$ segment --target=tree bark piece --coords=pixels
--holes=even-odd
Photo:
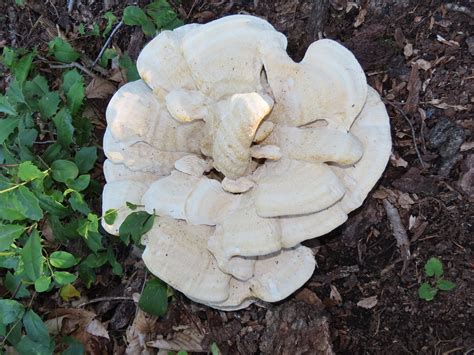
[[[310,19],[309,20],[309,33],[314,41],[315,40],[319,39],[319,33],[322,32],[327,19],[329,8],[329,0],[313,0],[313,2]]]
[[[302,302],[289,301],[273,308],[267,311],[266,318],[266,328],[260,340],[259,350],[264,354],[280,354],[284,355],[311,354],[321,354],[328,355],[333,353],[330,337],[329,322],[322,309],[322,305],[317,303],[312,305]]]
[[[397,243],[401,256],[404,260],[403,265],[401,272],[403,274],[410,259],[410,245],[406,231],[405,227],[404,227],[397,209],[387,200],[382,200],[389,220],[392,226],[392,231]]]

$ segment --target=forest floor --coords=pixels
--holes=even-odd
[[[114,276],[106,266],[90,289],[77,285],[83,297],[69,308],[104,296],[107,300],[84,305],[107,329],[108,337],[74,334],[88,343],[86,347],[90,353],[123,353],[134,332],[150,341],[160,336],[189,350],[207,351],[214,341],[223,354],[284,353],[304,353],[373,354],[466,354],[474,350],[474,263],[473,254],[474,146],[472,139],[474,128],[474,34],[472,1],[453,1],[457,6],[440,1],[363,1],[332,0],[324,37],[339,41],[353,52],[366,72],[369,83],[384,97],[391,120],[393,144],[393,154],[384,175],[362,206],[350,215],[346,223],[328,235],[305,243],[314,250],[318,266],[314,274],[301,290],[278,304],[258,304],[237,312],[219,312],[194,303],[177,292],[166,316],[159,319],[142,314],[136,318],[136,305],[128,300],[113,300],[113,297],[130,297],[141,291],[146,274],[144,266],[131,246],[118,248],[118,259],[125,269],[122,277]],[[110,9],[119,19],[126,4],[116,5],[117,1],[78,1],[69,15],[65,1],[49,0],[43,3],[32,1],[22,7],[2,2],[0,8],[4,21],[0,21],[0,46],[35,48],[41,53],[47,53],[47,43],[61,31],[83,58],[95,59],[106,39],[99,36],[80,37],[76,31],[81,23],[90,28],[97,23],[103,26],[102,16]],[[296,61],[301,59],[310,43],[316,39],[308,35],[311,1],[202,1],[184,0],[174,8],[186,22],[205,23],[229,14],[246,13],[265,18],[288,37],[290,54]],[[107,83],[100,87],[88,86],[86,109],[93,124],[98,147],[105,129],[105,108],[116,87],[121,84],[120,71],[112,69],[93,72]],[[444,277],[457,285],[452,290],[438,293],[432,301],[422,300],[418,294],[419,285],[427,279],[423,266],[432,257],[440,258],[444,267]],[[135,58],[148,40],[138,27],[123,26],[113,38],[110,46]],[[398,211],[409,240],[409,259],[405,260],[394,236],[382,200],[389,200]],[[39,314],[46,314],[53,309],[68,306],[60,297],[37,297]],[[45,75],[54,76],[55,72],[43,63],[36,64]],[[101,166],[97,163],[92,177],[103,182]],[[0,82],[2,93],[7,81],[4,77]]]

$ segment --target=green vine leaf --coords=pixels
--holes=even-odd
[[[73,254],[63,251],[55,251],[50,255],[49,260],[52,266],[53,266],[57,268],[64,269],[69,268],[77,264],[78,262]]]
[[[67,160],[55,160],[51,166],[53,179],[59,182],[66,182],[67,180],[74,179],[78,176],[79,170],[75,163],[71,161]]]
[[[41,239],[38,232],[35,229],[30,235],[28,239],[20,253],[23,261],[24,265],[25,272],[29,279],[34,282],[39,279],[43,272],[43,261]]]
[[[18,320],[23,316],[25,309],[23,305],[18,302],[14,300],[4,299],[0,299],[0,313],[3,317],[0,317],[0,323],[4,325],[8,325]]]
[[[13,224],[5,225],[0,223],[0,251],[3,251],[9,249],[10,245],[18,238],[22,235],[26,228],[24,226],[20,225]]]
[[[31,310],[27,310],[23,318],[23,324],[25,328],[27,335],[34,341],[43,344],[48,345],[50,341],[50,337],[47,328],[45,324],[38,315],[34,311],[30,309]]]
[[[141,296],[138,304],[141,309],[146,312],[150,314],[158,316],[162,316],[166,314],[168,304],[167,285],[158,279],[152,279],[147,282]]]

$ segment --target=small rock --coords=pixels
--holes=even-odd
[[[401,177],[393,181],[391,185],[399,190],[408,193],[423,193],[433,195],[437,194],[439,191],[435,181],[433,178],[423,176],[418,168],[412,167]]]
[[[448,176],[454,166],[459,159],[458,154],[459,150],[465,139],[465,133],[462,127],[459,126],[455,123],[446,118],[441,118],[431,131],[428,138],[428,142],[431,147],[437,149],[442,159],[438,173],[443,176]]]
[[[458,184],[463,191],[467,194],[470,199],[474,199],[474,154],[469,154],[467,158],[465,159],[464,164],[465,168],[458,182]]]

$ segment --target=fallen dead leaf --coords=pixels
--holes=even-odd
[[[184,350],[190,352],[203,352],[204,350],[201,345],[204,335],[199,333],[198,331],[192,328],[188,328],[181,331],[176,332],[170,336],[166,340],[160,336],[154,341],[147,342],[147,345],[151,347],[162,349],[170,351],[179,351]]]
[[[60,334],[63,324],[63,322],[66,316],[62,316],[54,318],[45,321],[46,328],[48,329],[48,333],[52,335],[56,335]]]
[[[87,326],[85,330],[89,333],[95,336],[102,337],[103,337],[110,340],[109,335],[106,329],[102,323],[96,319],[93,319]]]
[[[404,55],[407,59],[408,58],[412,56],[414,51],[413,50],[413,45],[411,43],[407,43],[404,47]]]
[[[128,328],[126,332],[127,346],[126,350],[126,354],[139,354],[150,355],[154,353],[146,344],[146,342],[152,339],[157,335],[154,329],[158,318],[147,314],[140,309],[139,308],[132,324]]]
[[[408,166],[408,162],[401,157],[392,153],[390,157],[390,161],[393,166],[396,167],[401,167],[405,168]]]
[[[461,152],[468,151],[474,148],[474,141],[470,142],[466,142],[461,145],[460,150]]]
[[[430,62],[423,59],[419,59],[415,62],[419,67],[425,71],[431,69],[431,64]]]
[[[387,199],[391,203],[400,206],[401,208],[409,210],[415,202],[410,196],[409,194],[395,189],[389,189],[385,187],[381,186],[376,190],[372,196],[376,199],[383,200]]]
[[[449,46],[455,46],[459,47],[460,45],[459,43],[453,40],[449,40],[449,41],[444,38],[440,35],[438,33],[437,38],[437,40],[442,43]]]
[[[417,217],[412,215],[410,215],[409,218],[409,223],[408,230],[412,230],[414,226],[415,226],[417,221]]]
[[[101,99],[105,99],[110,97],[116,90],[116,86],[110,81],[106,80],[96,77],[94,77],[89,84],[86,89],[86,97],[92,99],[92,98]]]
[[[67,284],[60,289],[60,296],[64,301],[68,301],[72,298],[79,297],[81,296],[80,292],[71,284]]]
[[[65,308],[67,309],[56,309],[50,313],[54,316],[53,317],[45,321],[46,326],[51,334],[74,337],[74,338],[85,346],[86,353],[90,354],[107,353],[106,348],[108,341],[108,334],[105,327],[96,317],[95,313],[81,309]]]
[[[364,23],[366,15],[367,15],[367,10],[364,8],[360,10],[353,25],[356,28],[360,26]]]
[[[316,305],[314,304],[322,305],[322,302],[320,298],[314,292],[307,288],[304,288],[296,294],[295,297],[296,300],[304,302],[310,305]]]
[[[467,106],[457,105],[451,105],[441,101],[440,99],[436,99],[426,102],[428,104],[441,109],[454,108],[455,111],[463,111],[468,110],[468,107]]]
[[[404,35],[403,30],[399,27],[395,28],[394,37],[396,43],[398,47],[403,48],[404,48],[405,42],[406,42],[406,38]]]
[[[339,292],[336,287],[337,286],[331,285],[330,286],[331,289],[330,294],[330,298],[334,303],[339,305],[340,304],[342,303],[342,298]]]
[[[357,306],[363,308],[367,309],[371,309],[375,307],[377,305],[378,301],[376,294],[375,296],[368,297],[360,300],[360,301],[357,302]]]
[[[109,78],[109,80],[119,83],[119,86],[126,82],[126,75],[124,70],[120,68],[114,68],[116,69],[112,69],[112,73]]]

